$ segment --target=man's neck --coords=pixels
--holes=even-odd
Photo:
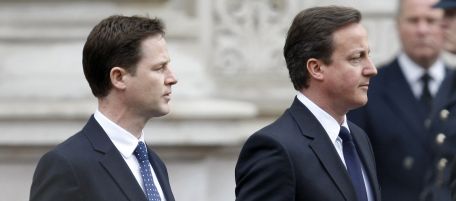
[[[129,132],[133,135],[138,138],[141,136],[143,128],[144,128],[147,121],[147,119],[134,114],[134,112],[128,110],[128,108],[122,107],[117,106],[111,103],[107,102],[103,100],[99,100],[98,110],[109,119],[116,124]]]
[[[314,91],[310,89],[305,89],[307,90],[301,90],[301,94],[302,93],[310,100],[323,110],[333,117],[339,124],[342,124],[344,120],[344,117],[346,113],[346,111],[340,111],[334,109],[338,107],[331,104],[331,100],[326,97],[322,97],[324,96],[322,94],[318,92],[314,92]]]

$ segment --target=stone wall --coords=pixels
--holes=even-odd
[[[167,39],[174,69],[180,83],[174,87],[171,114],[159,119],[152,119],[145,130],[148,142],[161,156],[167,164],[173,189],[177,200],[223,201],[234,200],[234,166],[241,146],[248,136],[277,117],[291,102],[295,93],[288,78],[282,54],[286,31],[296,13],[304,8],[317,5],[341,4],[358,7],[364,14],[364,23],[368,30],[373,59],[377,64],[390,59],[398,49],[397,39],[393,19],[395,0],[374,1],[276,0],[142,0],[125,1],[117,0],[75,1],[45,0],[0,0],[0,101],[0,187],[3,201],[27,201],[32,174],[37,161],[42,154],[80,129],[96,107],[96,100],[91,94],[82,72],[81,61],[82,46],[89,31],[100,20],[112,14],[159,16],[167,25]]]

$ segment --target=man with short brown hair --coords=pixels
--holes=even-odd
[[[83,67],[86,78],[94,95],[98,100],[98,107],[83,129],[44,155],[40,160],[35,171],[30,196],[30,201],[174,201],[165,165],[154,151],[145,145],[144,126],[150,118],[163,116],[169,112],[169,102],[171,98],[171,88],[177,81],[171,69],[170,61],[164,36],[164,26],[160,20],[143,17],[112,16],[103,20],[95,26],[89,35],[83,49]]]
[[[358,10],[346,7],[331,6],[309,8],[299,13],[295,18],[288,32],[284,50],[284,54],[290,77],[294,87],[298,92],[293,104],[276,121],[253,134],[244,144],[235,169],[236,201],[381,201],[373,155],[368,138],[362,129],[346,120],[345,114],[350,110],[366,104],[369,81],[377,72],[369,56],[369,48],[366,29],[360,24],[361,15]]]

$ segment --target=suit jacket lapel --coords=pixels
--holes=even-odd
[[[296,98],[289,110],[293,117],[297,123],[303,135],[313,139],[310,145],[311,148],[319,159],[339,190],[346,200],[352,201],[357,199],[356,194],[352,185],[346,169],[341,160],[329,137],[324,129],[318,121],[308,109]]]
[[[134,201],[147,201],[146,197],[131,171],[119,152],[112,143],[105,132],[92,116],[83,130],[84,133],[89,140],[93,146],[94,150],[102,154],[100,158],[100,163],[106,170],[110,174],[112,178],[122,191],[127,196],[129,200]]]
[[[353,126],[352,122],[348,122],[350,129],[350,131],[353,137],[360,156],[362,162],[364,167],[365,173],[368,176],[370,185],[373,193],[377,201],[379,198],[379,193],[376,189],[380,189],[378,185],[376,169],[373,156],[373,153],[368,145],[367,136],[361,136],[363,135],[367,135],[362,131]]]
[[[165,197],[167,201],[174,201],[174,196],[173,196],[169,182],[168,176],[166,171],[162,165],[160,165],[160,160],[156,154],[149,148],[148,147],[149,159],[149,160],[153,168],[162,189]]]

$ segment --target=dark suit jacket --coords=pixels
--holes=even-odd
[[[252,135],[245,144],[240,154],[235,171],[237,201],[341,201],[357,201],[356,194],[345,167],[325,130],[314,116],[296,97],[291,107],[276,121]],[[372,189],[374,200],[380,201],[380,195],[372,150],[366,134],[358,127],[350,122],[347,122],[357,147]]]
[[[147,201],[146,197],[131,171],[119,152],[98,123],[92,116],[88,122],[82,130],[43,156],[40,160],[36,169],[33,179],[30,196],[30,201],[143,201]],[[165,165],[153,151],[148,149],[150,162],[155,172],[167,201],[175,201],[171,190]]]
[[[368,101],[367,105],[349,113],[348,118],[363,129],[369,136],[374,150],[377,166],[380,185],[382,192],[382,199],[389,201],[418,201],[423,194],[426,179],[426,175],[430,175],[431,169],[434,170],[436,166],[435,162],[436,158],[435,153],[435,135],[438,131],[430,131],[434,128],[439,128],[436,118],[439,114],[439,112],[449,99],[451,93],[452,72],[446,69],[446,77],[433,101],[433,108],[430,120],[427,120],[418,99],[414,95],[396,59],[391,63],[383,67],[379,68],[378,75],[371,79],[368,94]]]

